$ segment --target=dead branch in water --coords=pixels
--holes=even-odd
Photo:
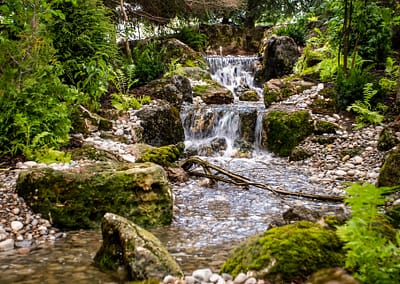
[[[325,201],[342,202],[345,198],[341,196],[321,195],[317,195],[305,193],[288,191],[276,188],[257,182],[252,181],[247,178],[227,170],[215,165],[196,157],[191,157],[181,162],[180,165],[188,174],[192,176],[205,177],[210,179],[214,181],[220,181],[238,186],[242,186],[246,187],[253,186],[263,189],[268,190],[276,194],[307,198],[320,200]],[[194,171],[190,169],[194,166],[201,166],[205,172]],[[213,174],[212,170],[215,171]]]

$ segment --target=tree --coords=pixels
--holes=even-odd
[[[45,1],[37,0],[7,0],[0,3],[0,22],[1,26],[0,35],[0,153],[22,154],[31,158],[35,151],[44,148],[58,148],[68,142],[68,135],[71,125],[68,115],[68,104],[70,93],[68,87],[62,84],[58,77],[63,72],[55,57],[55,50],[46,33],[46,27],[44,23],[56,15],[63,16],[56,11],[52,10]]]

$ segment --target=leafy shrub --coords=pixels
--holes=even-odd
[[[197,51],[202,51],[205,49],[207,41],[207,37],[205,34],[201,33],[190,27],[183,27],[177,36],[178,39]]]
[[[280,36],[288,36],[292,38],[298,45],[303,46],[305,45],[306,41],[307,23],[307,19],[305,18],[301,18],[295,23],[293,23],[280,27],[275,33]]]
[[[72,93],[70,89],[60,81],[58,76],[62,74],[62,70],[57,63],[55,56],[55,51],[49,39],[45,34],[45,26],[41,24],[39,14],[43,17],[50,17],[54,14],[44,7],[37,1],[35,8],[22,5],[21,1],[12,1],[13,5],[9,4],[2,5],[2,27],[0,34],[0,154],[11,153],[12,155],[23,154],[29,158],[36,150],[46,147],[57,149],[68,142],[71,123],[68,117],[69,113],[68,104],[71,99]],[[36,18],[39,24],[32,20]]]
[[[346,268],[351,269],[355,277],[363,283],[396,283],[400,274],[400,233],[392,228],[381,210],[385,202],[383,194],[391,190],[388,188],[378,188],[373,185],[369,184],[360,185],[355,183],[346,189],[347,194],[346,203],[351,207],[352,213],[352,218],[347,221],[345,225],[338,227],[337,232],[339,236],[345,243],[344,247],[347,251],[346,256]]]
[[[376,95],[377,91],[373,89],[373,83],[368,83],[364,85],[363,93],[364,97],[362,101],[358,100],[351,105],[352,106],[347,107],[347,111],[355,111],[358,115],[356,118],[356,128],[361,128],[368,124],[378,124],[382,123],[383,119],[383,115],[379,114],[377,111],[373,111],[370,102],[373,96]]]
[[[140,109],[144,104],[148,104],[151,102],[151,98],[149,96],[145,96],[138,98],[125,94],[118,94],[114,93],[113,95],[112,93],[112,106],[116,109],[120,111],[125,111],[129,109]]]
[[[135,78],[135,65],[131,64],[127,64],[129,65],[125,65],[120,69],[116,69],[111,71],[111,74],[110,79],[119,94],[127,95],[130,89],[133,85],[137,83],[138,79]]]
[[[99,99],[108,90],[109,75],[111,68],[117,57],[117,49],[115,37],[116,33],[115,26],[109,17],[110,11],[102,5],[102,1],[98,0],[77,0],[75,1],[56,1],[53,5],[53,9],[62,11],[64,16],[48,23],[48,28],[55,47],[57,51],[57,58],[62,65],[64,70],[62,77],[63,81],[68,85],[77,87],[79,91],[83,94],[77,103],[82,103],[93,109],[97,108]]]
[[[365,85],[371,81],[371,75],[366,70],[362,70],[361,68],[356,67],[349,70],[347,74],[342,71],[338,72],[336,80],[336,102],[338,109],[344,109],[356,101],[363,99],[363,90]]]
[[[385,76],[380,79],[379,81],[379,85],[382,91],[386,93],[393,94],[396,92],[398,83],[397,80],[400,68],[396,63],[391,57],[386,58],[385,72]]]

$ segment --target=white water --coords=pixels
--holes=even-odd
[[[218,82],[226,88],[230,90],[234,96],[234,103],[231,105],[210,105],[204,106],[192,105],[184,106],[181,113],[181,117],[184,125],[185,133],[185,140],[186,148],[192,150],[197,150],[200,155],[207,156],[216,155],[228,157],[236,156],[239,150],[237,145],[246,142],[253,144],[253,149],[261,150],[261,142],[262,118],[265,109],[262,98],[262,89],[255,85],[254,78],[255,71],[258,58],[254,56],[249,57],[215,56],[205,57],[209,66],[212,79]],[[248,141],[243,141],[242,137],[241,128],[242,121],[240,116],[244,113],[250,113],[255,112],[254,119],[254,136]],[[259,101],[255,102],[250,102],[240,101],[238,97],[240,90],[255,90],[259,96]]]

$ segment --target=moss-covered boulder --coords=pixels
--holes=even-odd
[[[21,172],[18,178],[16,188],[18,195],[22,197],[35,213],[40,213],[51,220],[53,225],[60,228],[73,229],[97,227],[103,216],[106,212],[112,212],[123,216],[143,226],[151,226],[161,224],[170,224],[173,214],[172,210],[173,204],[171,188],[166,177],[166,173],[161,166],[151,163],[106,163],[97,163],[79,168],[71,168],[67,170],[57,170],[50,168],[39,168]]]
[[[171,38],[162,42],[162,47],[165,51],[164,59],[166,64],[171,64],[171,62],[175,62],[175,64],[180,64],[184,67],[194,67],[196,66],[204,69],[208,68],[205,60],[201,53],[197,52],[190,47],[179,40],[175,38]]]
[[[83,144],[78,148],[72,148],[67,150],[67,152],[71,155],[71,159],[75,161],[82,160],[90,160],[108,162],[122,162],[124,161],[121,157],[116,154],[112,152],[107,150],[101,149],[95,147],[94,143],[88,142],[83,142]]]
[[[192,92],[191,85],[189,79],[184,76],[178,75],[173,75],[163,78],[154,80],[150,82],[146,85],[142,87],[135,90],[135,92],[139,93],[142,95],[149,95],[152,99],[156,99],[168,101],[172,105],[180,110],[181,104],[185,102],[192,103]]]
[[[229,273],[235,276],[241,272],[245,273],[251,271],[255,277],[264,279],[274,283],[291,283],[292,280],[303,280],[314,272],[324,268],[339,267],[344,266],[344,254],[341,242],[333,230],[325,229],[317,224],[305,221],[296,223],[277,228],[273,228],[260,235],[251,237],[240,244],[232,251],[230,255],[221,268],[221,272]]]
[[[263,138],[262,145],[271,151],[281,156],[289,156],[293,149],[303,140],[312,133],[313,129],[312,119],[308,111],[297,111],[289,113],[282,111],[272,111],[263,117]]]
[[[167,101],[159,101],[157,105],[147,105],[138,110],[135,114],[140,119],[140,125],[143,129],[141,136],[141,143],[145,143],[156,147],[179,143],[184,141],[184,131],[178,107],[171,106]]]
[[[335,134],[336,132],[339,128],[337,125],[327,121],[320,120],[315,123],[314,132],[314,133],[319,135],[322,134]]]
[[[391,149],[397,145],[400,144],[400,140],[396,135],[396,130],[398,129],[395,129],[389,126],[386,126],[381,132],[379,136],[377,148],[381,151],[387,151]]]
[[[163,146],[156,148],[145,150],[137,161],[140,162],[152,162],[160,165],[166,167],[170,166],[180,158],[183,154],[185,147],[184,143],[178,143],[177,145],[173,145]]]
[[[242,101],[258,101],[259,99],[259,97],[256,91],[254,90],[247,90],[243,92],[239,95],[239,100]]]
[[[305,148],[300,146],[296,146],[291,152],[289,156],[289,161],[299,161],[304,160],[314,155],[314,153],[308,149]]]
[[[326,268],[328,269],[323,269],[313,274],[305,283],[308,284],[359,284],[359,282],[349,274],[348,273],[348,272],[341,268]]]
[[[200,97],[204,103],[209,104],[230,104],[234,102],[234,97],[231,91],[227,89],[222,86],[217,82],[212,80],[207,80],[205,81],[201,81],[196,83],[192,85],[193,95],[195,97]]]
[[[157,238],[149,232],[123,217],[110,213],[106,213],[103,218],[101,226],[102,230],[103,242],[101,247],[96,254],[94,260],[97,266],[105,270],[112,271],[125,270],[125,279],[119,279],[122,280],[137,281],[151,279],[161,279],[167,275],[184,276],[179,266],[169,254],[167,250]]]
[[[263,93],[264,103],[266,107],[269,107],[272,103],[282,101],[291,96],[300,93],[306,89],[311,88],[314,84],[309,82],[296,80],[280,79],[272,79],[268,81],[263,85]]]
[[[393,150],[386,159],[380,171],[380,173],[378,177],[378,185],[379,187],[386,186],[393,186],[400,185],[400,148],[396,148],[398,149]]]
[[[262,77],[263,81],[267,81],[273,78],[278,78],[292,73],[294,65],[299,57],[300,53],[298,47],[293,39],[287,36],[279,36],[273,35],[266,40],[266,45],[265,49],[263,53],[263,66]]]

